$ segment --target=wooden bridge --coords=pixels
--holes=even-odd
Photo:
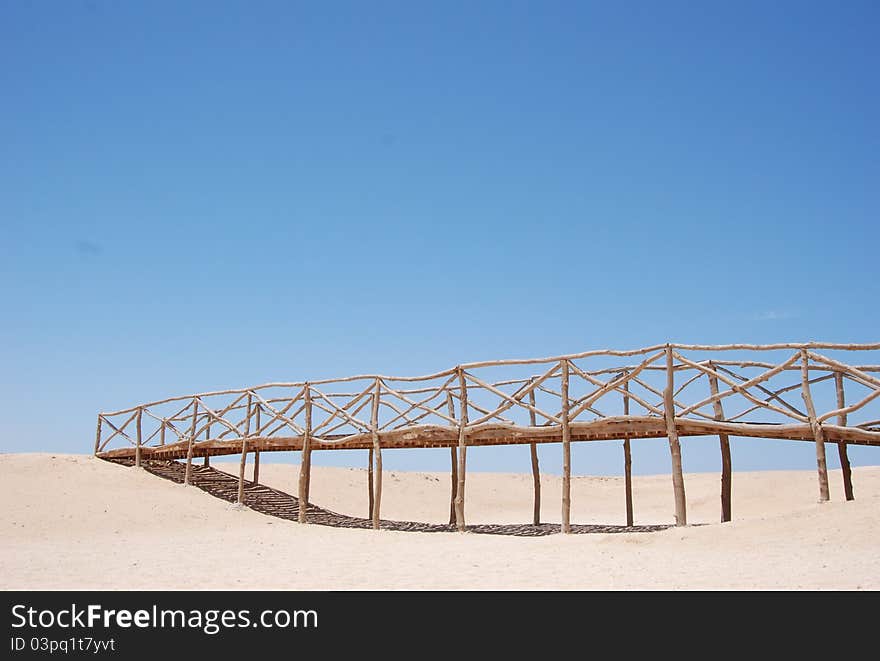
[[[854,498],[846,445],[853,444],[880,446],[880,344],[807,343],[702,345],[666,344],[628,351],[600,350],[550,358],[475,362],[421,377],[367,375],[293,383],[272,383],[254,387],[169,398],[98,415],[94,453],[101,458],[135,463],[185,460],[183,483],[193,482],[194,458],[236,454],[241,456],[236,500],[245,502],[245,470],[248,454],[254,455],[254,485],[259,483],[259,453],[274,451],[301,451],[298,502],[308,502],[313,450],[356,449],[369,451],[368,507],[372,528],[381,527],[382,450],[430,447],[451,449],[450,523],[465,531],[466,450],[472,446],[530,444],[535,495],[534,524],[539,525],[540,485],[537,444],[560,443],[562,455],[562,532],[571,532],[570,510],[571,442],[623,440],[627,525],[633,526],[630,441],[639,438],[667,438],[670,449],[676,524],[687,525],[686,502],[679,438],[683,436],[718,436],[722,462],[721,521],[731,519],[731,483],[730,436],[806,441],[815,444],[820,502],[829,500],[825,443],[837,443],[847,500]],[[306,523],[311,509],[297,507],[297,520]]]

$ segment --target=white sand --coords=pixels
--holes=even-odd
[[[832,503],[818,504],[814,471],[734,473],[734,522],[719,525],[718,474],[686,474],[689,521],[708,525],[643,534],[593,534],[531,538],[471,534],[419,533],[341,529],[289,522],[234,507],[195,488],[186,488],[136,469],[128,469],[82,455],[0,454],[3,507],[0,511],[0,588],[7,589],[652,589],[798,589],[879,589],[880,581],[880,466],[854,469],[855,502],[843,503],[840,472],[831,473]],[[469,522],[525,523],[531,519],[531,475],[468,473],[467,510]],[[441,522],[448,516],[449,475],[393,472],[385,473],[382,516],[388,518]],[[573,523],[624,523],[623,478],[580,477],[572,480]],[[315,467],[312,476],[312,501],[341,513],[366,515],[366,475],[364,470]],[[634,477],[635,523],[670,523],[673,509],[671,478],[665,476]],[[261,473],[266,483],[295,494],[298,465],[262,464]],[[545,520],[559,522],[560,478],[543,476]],[[213,464],[234,472],[236,464]]]

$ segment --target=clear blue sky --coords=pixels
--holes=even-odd
[[[228,387],[365,373],[423,374],[470,360],[550,355],[602,347],[629,348],[660,342],[878,341],[878,260],[880,193],[880,5],[874,2],[233,2],[4,2],[0,3],[0,273],[1,451],[91,452],[96,413],[162,397]],[[734,442],[734,468],[810,468],[815,464],[810,444]],[[576,448],[575,473],[620,473],[619,443]],[[528,470],[527,449],[477,450],[470,456],[474,470]],[[391,468],[446,469],[446,452],[387,453]],[[644,474],[669,470],[665,441],[643,442],[633,469]],[[716,442],[685,441],[685,470],[716,470]],[[365,464],[361,455],[318,453],[316,463]],[[880,449],[852,449],[853,463],[880,463]],[[558,448],[544,450],[546,470],[559,470]]]

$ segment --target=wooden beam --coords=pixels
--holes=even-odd
[[[666,367],[667,383],[664,393],[664,410],[667,434],[670,448],[672,469],[672,477],[674,493],[676,526],[687,526],[686,501],[685,487],[683,476],[681,452],[679,438],[675,424],[675,415],[673,398],[674,386],[674,371],[672,346],[667,344],[666,353]]]
[[[380,442],[378,416],[381,392],[380,387],[381,381],[376,377],[373,397],[371,419],[371,429],[373,445],[373,454],[375,461],[375,494],[373,499],[372,516],[372,528],[378,530],[380,527],[380,514],[382,490],[382,462]]]
[[[191,425],[187,448],[187,459],[184,482],[184,486],[188,486],[190,484],[192,472],[192,467],[193,449],[195,437],[198,411],[198,402],[194,397],[193,404],[193,409]]]
[[[539,459],[537,451],[537,444],[533,442],[530,445],[531,464],[533,480],[534,494],[533,519],[533,525],[540,525],[541,493],[541,485],[539,467]],[[529,393],[529,402],[531,407],[529,411],[531,428],[537,426],[535,409],[536,403],[535,392],[533,388]]]
[[[210,457],[206,450],[203,462],[203,467],[210,467]],[[210,436],[211,424],[209,423],[206,428],[205,433],[205,440],[209,440]]]
[[[464,506],[466,459],[466,430],[468,415],[468,400],[467,387],[463,368],[457,367],[459,381],[460,393],[459,437],[458,454],[458,470],[455,503],[456,527],[459,532],[464,532],[466,528]]]
[[[838,450],[844,486],[845,500],[850,501],[854,500],[852,481],[852,473],[847,451],[847,444],[843,441],[838,441]],[[834,375],[836,390],[838,410],[846,407],[843,383],[843,374],[835,370]],[[847,413],[842,413],[837,416],[838,420],[838,425],[845,427],[847,424]]]
[[[374,448],[371,446],[368,450],[368,519],[372,520],[374,504]]]
[[[458,467],[457,450],[454,445],[450,447],[451,473],[451,486],[449,516],[449,524],[452,525],[456,522],[455,505],[455,500],[458,477]],[[455,411],[454,404],[451,392],[446,391],[447,405],[447,411],[450,418],[455,419]]]
[[[571,459],[569,414],[570,410],[569,393],[569,361],[565,358],[561,363],[561,406],[563,463],[562,488],[562,521],[561,528],[562,532],[567,534],[571,532],[570,517],[571,499],[570,495],[571,481]]]
[[[253,481],[254,485],[259,484],[260,453],[261,451],[257,450],[254,453],[254,458]],[[260,437],[261,431],[261,413],[262,405],[258,402],[256,406],[255,419],[256,435]]]
[[[135,463],[135,467],[140,468],[141,466],[141,457],[142,449],[141,451],[142,439],[142,417],[143,409],[139,407],[136,422],[136,442]]]
[[[721,522],[730,522],[732,515],[731,495],[732,485],[732,469],[729,438],[728,434],[719,434],[722,463],[721,482],[721,507],[722,513]],[[713,401],[714,416],[716,420],[721,421],[725,419],[722,402],[719,398]],[[713,396],[717,395],[719,391],[718,377],[713,374],[709,374],[710,391]],[[710,369],[715,369],[714,364],[709,362]]]
[[[245,478],[248,437],[250,434],[250,426],[252,399],[252,395],[248,392],[247,399],[247,403],[244,435],[242,440],[240,466],[237,497],[237,504],[243,504],[244,492],[244,484]]]
[[[632,464],[631,455],[630,438],[625,438],[623,443],[624,453],[625,483],[626,526],[634,526],[632,488],[632,477],[631,468]],[[624,416],[628,416],[630,411],[629,404],[629,395],[624,393],[623,400],[623,412]],[[629,390],[629,379],[624,384],[624,389],[628,394]]]
[[[303,445],[298,489],[299,505],[298,519],[300,523],[306,523],[306,516],[308,504],[309,490],[310,456],[311,451],[310,444],[310,440],[312,416],[312,407],[310,386],[307,382],[304,387],[305,409],[306,422],[303,437]]]
[[[830,498],[828,482],[824,435],[822,425],[817,422],[815,409],[810,390],[809,377],[809,357],[806,349],[801,349],[802,396],[807,409],[810,426],[814,436],[816,452],[819,490],[819,502],[827,502]]]
[[[102,432],[102,428],[103,416],[100,414],[98,415],[97,424],[95,442],[94,454],[97,455],[100,449],[100,445]]]

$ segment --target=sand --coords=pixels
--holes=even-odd
[[[817,504],[816,473],[809,471],[734,473],[733,522],[719,525],[718,474],[686,474],[689,522],[708,524],[649,533],[560,535],[532,538],[450,533],[419,533],[342,529],[284,521],[230,505],[195,488],[175,484],[138,469],[121,467],[85,455],[1,454],[2,502],[0,513],[0,589],[604,589],[879,589],[880,581],[880,466],[854,469],[855,502],[843,502],[840,472],[831,472],[832,503]],[[531,475],[468,473],[467,509],[469,522],[515,523],[531,519]],[[448,515],[449,475],[392,471],[385,474],[382,515],[387,518],[443,522]],[[576,477],[572,486],[572,522],[624,524],[623,479],[614,477]],[[337,512],[366,515],[366,472],[355,469],[314,467],[312,478],[312,501]],[[670,476],[634,477],[635,523],[672,523],[674,519]],[[267,484],[294,493],[299,466],[263,463],[260,476]],[[548,475],[543,478],[545,520],[559,522],[560,478]],[[235,463],[213,464],[235,473]]]

